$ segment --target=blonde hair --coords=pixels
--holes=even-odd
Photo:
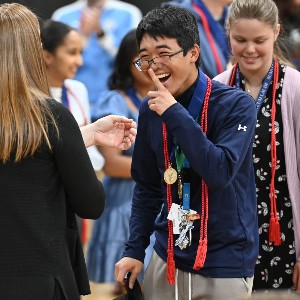
[[[11,159],[13,154],[15,162],[27,156],[33,155],[44,139],[50,149],[51,147],[48,137],[48,129],[47,120],[53,122],[56,129],[57,129],[53,116],[47,104],[47,99],[49,99],[49,89],[46,75],[45,64],[42,54],[42,49],[39,25],[36,15],[23,5],[16,3],[6,4],[0,5],[0,114],[0,160],[5,163]]]
[[[229,36],[230,28],[231,24],[236,21],[242,18],[249,19],[255,19],[268,25],[275,31],[277,26],[279,23],[279,14],[278,9],[276,5],[273,0],[233,0],[231,5],[229,11],[226,21],[226,27],[227,33]],[[283,50],[283,43],[281,40],[281,33],[274,44],[274,57],[275,57],[284,64],[292,66],[292,65],[285,56]]]

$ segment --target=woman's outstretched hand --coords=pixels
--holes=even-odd
[[[85,126],[81,127],[82,136],[86,147],[90,146],[95,145],[107,146],[117,148],[123,150],[127,150],[134,143],[137,132],[136,127],[136,122],[123,116],[113,115],[108,115],[108,116],[101,118],[94,122]]]

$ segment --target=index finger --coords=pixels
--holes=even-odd
[[[113,123],[119,122],[120,123],[132,124],[134,122],[132,118],[130,119],[124,116],[118,115],[111,115],[111,116],[113,119]]]
[[[148,71],[148,73],[152,81],[158,90],[162,90],[165,89],[165,88],[158,78],[155,74],[153,70],[150,68]]]
[[[127,272],[123,272],[125,271],[119,269],[116,264],[115,271],[115,281],[119,284],[123,286],[125,286],[125,276]]]

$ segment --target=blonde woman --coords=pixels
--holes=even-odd
[[[230,9],[227,21],[227,27],[234,60],[236,63],[233,68],[217,76],[216,80],[243,90],[252,96],[257,108],[257,122],[253,147],[253,158],[256,177],[256,188],[260,243],[259,256],[255,267],[254,290],[285,289],[295,288],[300,293],[300,217],[299,213],[300,205],[300,181],[299,177],[300,161],[299,153],[300,149],[300,124],[299,120],[300,104],[299,100],[300,94],[300,73],[292,67],[282,53],[279,42],[280,27],[277,7],[272,0],[234,0]]]
[[[79,299],[80,295],[90,293],[82,251],[76,225],[74,212],[84,218],[96,219],[102,214],[105,202],[105,195],[102,185],[97,179],[85,147],[99,142],[107,137],[106,144],[123,148],[129,147],[134,140],[134,132],[132,120],[112,116],[82,128],[85,144],[76,121],[68,109],[54,100],[50,100],[40,36],[40,30],[37,17],[22,4],[13,3],[0,5],[0,145],[0,237],[3,243],[0,248],[0,290],[1,298],[9,300],[21,299],[25,300],[34,299]]]

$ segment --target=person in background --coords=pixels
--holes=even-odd
[[[129,235],[129,220],[132,197],[135,184],[131,177],[131,167],[133,147],[125,151],[104,147],[100,147],[105,159],[104,171],[105,175],[103,182],[106,193],[107,199],[105,211],[101,218],[94,222],[92,234],[89,243],[87,258],[87,264],[89,279],[95,282],[115,282],[114,277],[114,271],[115,263],[120,259]],[[109,80],[109,85],[110,91],[101,94],[96,107],[97,116],[100,117],[110,114],[117,114],[126,116],[137,121],[139,109],[142,100],[153,86],[152,82],[147,76],[136,69],[133,63],[138,57],[138,48],[136,40],[136,30],[131,30],[123,39],[121,43],[115,60],[114,69]],[[147,258],[149,259],[152,253],[153,243],[147,251]],[[114,293],[118,295],[121,291],[120,286],[116,284]]]
[[[83,43],[81,35],[74,29],[63,23],[51,20],[47,20],[41,24],[41,38],[43,46],[43,52],[46,64],[47,75],[50,88],[50,93],[51,97],[63,104],[71,111],[80,127],[84,126],[90,123],[90,107],[87,90],[83,83],[72,79],[75,75],[77,70],[82,64],[82,53]],[[88,153],[95,171],[100,171],[104,164],[104,159],[98,150],[95,145],[87,148]],[[76,216],[81,234],[81,240],[83,244],[87,241],[87,221]]]
[[[278,8],[280,20],[283,26],[282,30],[283,30],[285,38],[282,41],[285,47],[284,51],[287,58],[296,66],[299,71],[300,69],[300,0],[274,0]]]
[[[300,0],[274,0],[274,1],[278,8],[280,21],[285,25],[283,29],[284,31],[285,32],[290,33],[293,29],[299,25],[299,16],[300,4]]]
[[[79,0],[66,6],[62,7],[55,11],[52,17],[53,20],[63,22],[76,29],[84,36],[83,60],[83,64],[77,71],[75,78],[84,83],[88,90],[89,96],[89,100],[91,104],[91,111],[92,119],[97,118],[94,114],[94,106],[101,92],[108,89],[107,84],[107,80],[113,69],[113,63],[115,55],[122,39],[128,31],[136,27],[142,16],[141,12],[136,6],[117,0]]]
[[[0,5],[0,95],[0,237],[3,242],[0,248],[0,290],[1,298],[9,300],[24,299],[38,299],[49,300],[78,299],[82,296],[90,293],[84,258],[75,220],[75,213],[81,217],[95,219],[101,216],[105,205],[105,192],[94,171],[88,155],[77,123],[70,111],[56,101],[50,98],[44,59],[43,57],[39,23],[36,15],[23,5],[15,3]],[[93,128],[88,128],[84,130],[88,137],[88,132]],[[103,121],[104,128],[107,120]]]
[[[73,79],[78,69],[82,64],[82,55],[81,55],[83,44],[81,35],[74,29],[64,23],[48,20],[41,24],[41,38],[43,46],[43,52],[46,65],[47,75],[50,88],[50,93],[51,97],[63,104],[71,111],[80,127],[88,124],[91,122],[90,113],[90,107],[87,90],[83,83]],[[91,161],[95,171],[100,171],[104,164],[104,159],[103,157],[95,146],[87,148]]]
[[[300,292],[300,190],[300,180],[299,176],[300,164],[300,121],[299,117],[300,107],[300,73],[294,69],[282,53],[279,43],[281,27],[279,23],[278,9],[272,0],[234,0],[230,9],[227,22],[227,28],[234,60],[236,64],[230,69],[219,75],[215,79],[223,83],[228,84],[251,95],[256,105],[257,122],[253,150],[253,158],[256,177],[257,210],[258,214],[260,244],[259,255],[256,265],[254,280],[254,290],[293,289]]]
[[[228,47],[228,41],[226,35],[225,26],[224,26],[228,11],[228,7],[232,0],[175,0],[167,2],[165,4],[180,6],[190,11],[195,17],[197,21],[200,36],[201,52],[200,66],[203,72],[211,78],[227,69],[227,64],[229,63],[230,55]]]
[[[132,177],[136,183],[133,196],[130,223],[130,236],[126,244],[122,259],[116,264],[115,277],[119,284],[124,284],[125,273],[131,272],[129,283],[130,289],[142,269],[146,249],[153,231],[155,231],[155,243],[153,253],[145,274],[143,285],[145,300],[168,299],[192,299],[231,300],[239,296],[251,294],[254,268],[258,252],[258,235],[254,173],[252,161],[252,144],[256,124],[255,105],[251,97],[243,92],[211,80],[199,69],[200,49],[199,33],[196,18],[187,10],[177,6],[169,5],[150,11],[137,26],[137,37],[139,48],[139,58],[135,62],[136,68],[148,74],[156,88],[148,92],[148,101],[143,101],[140,109],[138,123],[138,133],[133,154],[131,171]]]

